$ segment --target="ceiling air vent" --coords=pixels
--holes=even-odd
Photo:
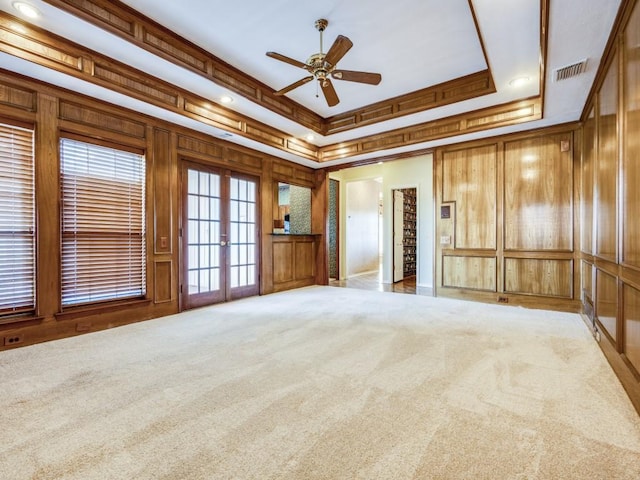
[[[554,79],[556,82],[559,81],[574,77],[586,71],[587,60],[586,59],[579,62],[563,67],[556,69]]]

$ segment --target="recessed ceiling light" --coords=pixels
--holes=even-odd
[[[527,76],[521,76],[513,79],[509,82],[509,85],[513,87],[520,87],[525,85],[530,82],[530,78]]]
[[[378,165],[382,165],[384,163],[382,161],[378,161],[377,163]]]
[[[15,2],[11,5],[18,11],[27,17],[32,19],[40,17],[40,12],[36,8],[29,4],[22,2]]]
[[[220,98],[220,102],[223,104],[229,104],[233,102],[233,98],[231,96],[227,95],[222,95]]]
[[[310,133],[306,135],[305,138],[307,141],[312,142],[315,138],[316,137],[312,134]]]

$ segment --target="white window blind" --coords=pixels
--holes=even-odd
[[[141,296],[145,295],[145,161],[142,155],[70,139],[63,138],[60,145],[61,161],[62,216],[62,305],[72,305]]]
[[[34,144],[33,131],[0,123],[0,314],[7,314],[33,310],[35,306],[35,225],[34,178]]]

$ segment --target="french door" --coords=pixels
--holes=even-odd
[[[259,290],[258,265],[258,184],[257,179],[226,170],[207,167],[184,161],[182,171],[182,203],[183,207],[182,224],[182,308],[186,309],[258,294]]]

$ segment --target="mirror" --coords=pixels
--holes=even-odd
[[[274,212],[273,233],[280,234],[311,234],[311,189],[307,187],[302,187],[279,182],[277,185],[277,194],[274,196],[278,203],[274,202]]]

